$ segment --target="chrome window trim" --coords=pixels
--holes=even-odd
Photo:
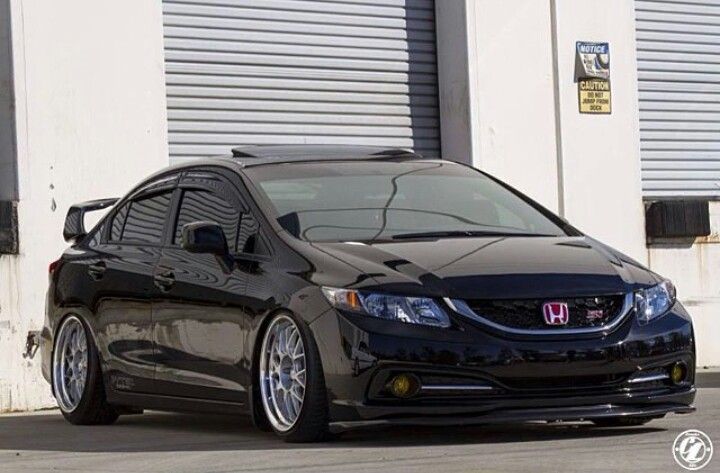
[[[634,294],[632,292],[625,294],[623,305],[619,314],[609,323],[601,326],[589,328],[555,329],[540,329],[536,330],[528,329],[518,329],[502,325],[489,320],[474,312],[464,300],[460,299],[443,298],[444,302],[455,312],[463,316],[500,331],[520,335],[562,335],[587,334],[609,332],[616,328],[624,321],[631,312],[634,306]]]

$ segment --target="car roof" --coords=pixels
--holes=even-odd
[[[138,187],[156,178],[169,172],[180,172],[203,166],[220,166],[236,171],[243,168],[264,165],[301,162],[344,161],[354,160],[359,161],[382,160],[390,161],[405,160],[422,160],[426,159],[435,161],[441,158],[425,158],[421,155],[407,148],[352,145],[254,145],[232,148],[232,154],[189,160],[169,166],[147,177]]]
[[[351,145],[257,145],[255,146],[243,146],[232,149],[232,157],[234,161],[244,167],[248,167],[260,165],[282,163],[320,161],[357,160],[423,159],[421,155],[409,149],[393,147],[365,146]]]

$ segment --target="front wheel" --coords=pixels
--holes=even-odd
[[[289,442],[310,442],[322,440],[327,435],[328,427],[327,399],[323,374],[318,351],[311,332],[302,322],[298,322],[289,314],[281,313],[273,317],[264,333],[261,347],[258,374],[263,411],[268,422],[277,435]]]
[[[80,425],[103,424],[112,424],[118,417],[118,413],[106,400],[98,353],[88,329],[81,319],[72,315],[64,319],[56,335],[53,353],[52,384],[55,397],[62,414],[71,423]]]

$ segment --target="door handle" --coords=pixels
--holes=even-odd
[[[170,271],[159,273],[154,275],[154,283],[161,291],[165,292],[171,289],[175,282],[175,278],[174,274]]]
[[[107,268],[106,263],[101,261],[95,264],[89,265],[87,269],[88,273],[92,279],[96,281],[102,278]]]

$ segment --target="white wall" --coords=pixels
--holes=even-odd
[[[550,17],[547,1],[533,0],[513,0],[511,8],[507,0],[469,0],[468,9],[470,56],[470,88],[477,125],[474,130],[478,145],[473,161],[475,166],[507,182],[554,211],[558,211],[558,191],[553,81],[552,47]]]
[[[142,0],[109,1],[91,0],[11,0],[19,157],[19,228],[20,256],[0,256],[0,412],[53,405],[49,387],[40,374],[38,357],[31,361],[22,359],[21,354],[26,331],[42,327],[48,264],[59,256],[66,246],[61,236],[64,217],[70,204],[87,199],[122,195],[135,181],[168,164],[161,2]]]
[[[693,243],[673,242],[652,245],[648,252],[651,268],[660,274],[671,279],[677,287],[678,297],[692,316],[695,328],[698,366],[720,366],[720,316],[720,244],[720,202],[710,202],[711,233],[710,237],[698,238]]]
[[[639,132],[634,12],[631,0],[485,0],[444,0],[436,3],[440,57],[454,46],[454,57],[439,63],[440,92],[443,152],[445,157],[453,157],[464,152],[471,155],[475,166],[499,177],[568,219],[580,229],[643,262],[647,262],[640,177]],[[610,42],[613,109],[611,116],[581,115],[578,110],[575,76],[575,41]],[[464,50],[457,45],[464,39]]]
[[[552,210],[559,211],[556,150],[557,146],[554,106],[552,48],[549,3],[537,0],[513,0],[511,9],[506,0],[442,0],[436,2],[436,16],[442,149],[444,158],[465,161],[508,182]]]
[[[560,134],[565,217],[584,232],[643,262],[648,261],[645,243],[639,148],[639,128],[634,4],[633,0],[556,0],[557,46]],[[583,115],[578,112],[578,94],[575,80],[575,41],[610,42],[612,105],[612,115]]]

